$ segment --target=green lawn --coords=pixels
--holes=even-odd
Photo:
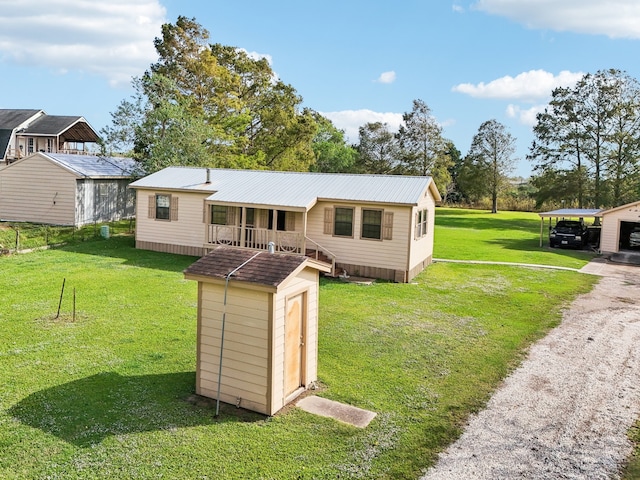
[[[537,213],[523,212],[500,212],[493,214],[487,211],[447,208],[436,208],[436,220],[434,258],[512,262],[561,266],[573,268],[579,268],[588,262],[596,254],[569,249],[551,249],[548,245],[548,219],[543,228],[543,246],[540,248],[540,218]]]
[[[379,416],[364,430],[290,408],[270,419],[225,405],[217,419],[211,406],[192,402],[195,383],[196,283],[184,280],[182,272],[195,258],[135,250],[131,237],[119,236],[48,250],[0,258],[0,479],[65,478],[305,479],[364,478],[415,479],[459,433],[468,414],[480,410],[503,377],[518,364],[524,348],[558,323],[562,308],[579,293],[590,290],[595,278],[573,272],[499,266],[438,263],[429,267],[411,284],[377,283],[368,287],[323,280],[320,288],[319,395],[376,411]],[[518,239],[508,243],[508,217],[481,217],[483,247],[477,250],[486,259],[518,258],[531,263],[526,250],[511,249]],[[460,248],[438,246],[438,257],[452,257],[471,248],[474,216],[446,225],[438,221],[436,244],[445,236]],[[542,249],[535,254],[546,263],[578,258]],[[63,278],[66,282],[60,317],[56,317]],[[501,237],[490,243],[489,232],[499,232]],[[72,317],[74,288],[76,315]],[[520,233],[518,216],[513,220]]]

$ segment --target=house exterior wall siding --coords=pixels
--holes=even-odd
[[[171,246],[176,246],[174,253],[182,253],[182,251],[198,251],[197,255],[201,255],[205,241],[206,229],[203,210],[206,193],[176,192],[158,190],[136,189],[136,247],[159,251],[169,252]],[[178,221],[172,221],[149,218],[149,197],[157,194],[167,194],[178,199]]]
[[[329,251],[336,254],[338,263],[345,265],[368,267],[391,270],[407,270],[408,256],[407,248],[409,241],[411,222],[411,207],[386,206],[354,203],[319,202],[310,210],[308,217],[307,236]],[[383,209],[385,213],[393,211],[393,232],[391,240],[374,240],[361,238],[362,208],[367,209]],[[353,226],[353,238],[342,237],[324,233],[325,209],[337,207],[354,207]]]
[[[75,219],[76,197],[76,176],[44,159],[34,156],[28,162],[22,161],[0,170],[0,220],[18,221],[58,225],[74,225]]]

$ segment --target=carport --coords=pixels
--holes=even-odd
[[[549,218],[549,227],[551,227],[553,218],[555,218],[556,222],[561,219],[579,219],[600,217],[600,209],[572,209],[567,208],[563,209],[560,209],[547,212],[538,213],[541,219],[540,228],[540,247],[543,247],[544,225],[545,219]]]

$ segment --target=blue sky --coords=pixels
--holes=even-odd
[[[369,121],[383,121],[395,130],[416,98],[428,104],[446,136],[465,155],[481,123],[492,118],[502,123],[516,139],[518,163],[514,174],[528,176],[532,170],[525,158],[531,143],[535,113],[543,109],[554,87],[571,85],[584,74],[610,68],[622,69],[634,78],[640,78],[638,51],[640,44],[640,3],[636,0],[439,0],[372,1],[326,0],[322,2],[278,1],[158,0],[0,0],[0,108],[40,108],[54,115],[83,115],[97,131],[106,126],[120,101],[131,96],[130,78],[141,75],[156,58],[153,43],[163,23],[174,22],[180,14],[195,19],[210,32],[210,42],[236,46],[256,55],[267,56],[276,74],[303,97],[304,105],[326,115],[356,143],[358,127]]]

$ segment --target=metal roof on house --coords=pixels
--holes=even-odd
[[[230,273],[236,270],[229,280],[276,287],[289,277],[295,270],[308,260],[306,256],[263,252],[257,252],[251,250],[228,247],[218,247],[191,265],[184,271],[184,275],[192,275],[208,277],[221,280],[225,280]]]
[[[142,188],[203,191],[212,191],[207,200],[231,204],[243,204],[268,205],[295,208],[310,208],[319,200],[332,200],[356,202],[412,205],[417,204],[425,190],[430,187],[432,181],[431,177],[388,175],[335,174],[300,172],[284,172],[257,170],[240,170],[210,169],[210,184],[205,183],[207,178],[207,168],[169,167],[132,183],[131,188]]]
[[[81,155],[50,153],[38,153],[34,155],[41,155],[80,176],[95,178],[98,177],[106,177],[110,178],[117,177],[130,177],[136,168],[137,164],[133,159],[122,157],[108,157],[85,155]],[[21,161],[25,161],[31,157],[27,157]]]

